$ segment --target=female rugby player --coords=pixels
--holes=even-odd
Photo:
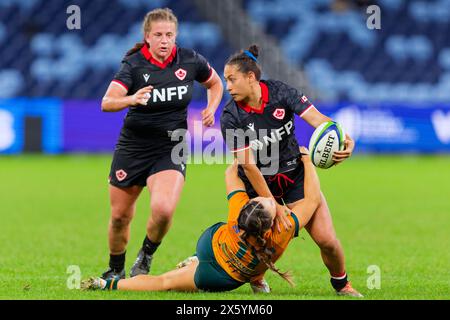
[[[281,203],[286,204],[291,209],[303,201],[304,195],[303,178],[304,164],[298,161],[298,143],[294,134],[294,114],[298,115],[315,128],[324,122],[331,120],[316,109],[303,94],[282,82],[274,80],[261,80],[261,70],[257,62],[259,48],[254,45],[247,50],[237,53],[230,57],[225,66],[224,75],[228,90],[232,97],[225,107],[221,117],[221,125],[224,138],[231,151],[235,153],[240,165],[239,170],[240,177],[244,182],[249,196],[273,197],[277,202],[277,220],[289,227],[284,217]],[[306,229],[320,248],[322,258],[331,275],[331,284],[339,295],[361,296],[349,283],[345,269],[343,248],[336,236],[327,202],[322,194],[320,204]],[[334,153],[333,159],[337,164],[350,157],[354,148],[354,141],[347,134],[345,142],[345,150]],[[255,158],[251,149],[257,151]]]
[[[301,151],[302,155],[301,160],[304,165],[304,180],[305,184],[303,200],[294,205],[287,218],[296,227],[279,229],[274,226],[274,221],[276,214],[276,205],[273,198],[258,197],[250,200],[245,190],[245,185],[239,177],[237,161],[228,167],[225,174],[226,187],[229,203],[229,213],[227,223],[218,223],[205,230],[198,240],[195,257],[188,263],[179,268],[158,276],[141,275],[133,278],[122,280],[114,278],[106,280],[99,278],[91,278],[82,282],[81,289],[87,289],[153,291],[164,291],[169,290],[194,292],[199,290],[213,292],[233,290],[248,282],[262,279],[265,272],[269,269],[281,276],[293,286],[293,282],[289,272],[282,273],[275,264],[287,247],[291,239],[297,236],[300,228],[306,225],[319,205],[321,200],[319,180],[306,148],[302,147]]]
[[[177,47],[176,42],[178,21],[171,9],[154,9],[146,15],[143,23],[144,41],[129,51],[123,60],[121,68],[112,81],[102,101],[102,110],[106,112],[114,112],[129,108],[114,152],[109,179],[110,185],[109,189],[111,209],[111,217],[109,225],[109,242],[110,254],[109,269],[101,276],[105,279],[113,277],[125,278],[125,256],[129,235],[129,226],[135,212],[135,203],[143,187],[147,187],[151,195],[151,214],[147,226],[147,232],[143,245],[131,270],[130,277],[149,272],[154,253],[169,229],[184,183],[186,166],[183,155],[176,155],[176,162],[171,155],[172,148],[180,141],[170,138],[176,129],[187,129],[187,108],[192,96],[194,80],[200,83],[207,89],[208,105],[202,112],[204,126],[214,125],[214,114],[221,100],[223,92],[222,82],[214,70],[202,56],[193,50]]]

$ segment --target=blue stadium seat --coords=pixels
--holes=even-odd
[[[404,0],[378,0],[378,4],[379,3],[385,8],[391,10],[398,10],[402,8],[406,1]]]
[[[0,44],[6,39],[7,35],[6,27],[1,23],[0,24]]]
[[[446,48],[442,49],[439,55],[439,63],[440,65],[443,69],[450,70],[450,48]]]
[[[367,15],[364,10],[351,9],[343,12],[334,12],[331,8],[333,0],[244,0],[243,6],[254,21],[260,23],[265,31],[277,39],[289,62],[304,68],[312,84],[329,100],[364,99],[375,101],[399,94],[399,99],[441,100],[449,96],[450,78],[450,0],[377,0],[382,10],[381,30],[369,30],[366,26]],[[36,0],[1,0],[0,5],[0,72],[6,70],[17,80],[20,73],[22,86],[15,85],[16,95],[53,95],[65,98],[93,98],[102,96],[106,86],[119,67],[121,59],[127,50],[142,39],[141,23],[144,15],[151,8],[169,6],[180,18],[178,45],[195,48],[222,74],[224,62],[233,51],[224,39],[218,27],[204,20],[191,0],[180,1],[176,0],[79,0],[75,3],[82,8],[82,30],[70,31],[66,28],[66,14],[60,10],[72,4],[71,0],[52,1]],[[204,90],[200,90],[194,97],[206,98]],[[21,52],[21,59],[16,58],[17,52]]]
[[[18,71],[13,69],[4,69],[0,71],[0,98],[7,98],[16,96],[21,90],[23,86],[23,78],[22,74]]]
[[[38,4],[40,0],[29,0],[25,1],[21,0],[4,0],[0,1],[0,10],[3,10],[4,8],[17,7],[22,11],[26,11],[30,10]]]
[[[33,37],[30,44],[31,50],[36,54],[43,56],[51,56],[54,51],[53,45],[54,41],[54,37],[52,34],[48,33],[40,33]]]
[[[450,42],[450,0],[419,1],[393,0],[381,0],[377,2],[381,9],[381,30],[369,30],[365,24],[367,16],[364,10],[351,9],[343,12],[335,12],[331,10],[332,1],[292,1],[272,0],[268,1],[246,0],[244,6],[252,17],[265,24],[265,30],[277,38],[288,59],[304,67],[311,82],[322,94],[325,89],[332,91],[327,97],[334,97],[338,91],[338,99],[368,99],[373,100],[382,99],[399,94],[399,99],[407,101],[417,89],[416,99],[433,99],[433,94],[441,84],[439,80],[441,71],[450,69],[450,54],[445,50]],[[270,28],[267,24],[277,20],[290,19],[289,28]],[[335,81],[329,81],[326,77],[333,77]],[[368,92],[375,92],[371,96]]]
[[[82,26],[81,30],[67,30],[66,25],[67,15],[64,10],[74,2],[67,0],[55,1],[33,0],[24,1],[18,0],[1,0],[0,5],[0,48],[2,55],[0,62],[0,71],[13,67],[7,74],[15,75],[20,74],[25,81],[21,87],[15,86],[16,95],[46,96],[50,95],[65,98],[97,98],[103,95],[110,80],[118,69],[125,52],[142,40],[142,21],[146,12],[157,7],[170,7],[179,18],[179,45],[199,50],[221,73],[225,59],[231,54],[231,50],[224,40],[218,27],[204,20],[198,12],[192,1],[162,0],[149,1],[145,0],[79,0],[75,2],[82,10],[81,22]],[[203,99],[207,97],[204,89],[195,95]],[[16,59],[17,52],[21,52],[21,59]]]
[[[428,38],[427,38],[423,36],[414,36],[409,39],[409,40],[407,44],[412,56],[413,57],[417,60],[421,61],[430,59],[433,53],[433,48],[431,43]]]

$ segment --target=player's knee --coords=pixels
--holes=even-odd
[[[166,201],[154,201],[151,206],[153,219],[162,224],[167,224],[171,222],[175,208],[175,206],[171,204]]]
[[[118,229],[126,227],[130,224],[131,220],[131,218],[129,215],[118,213],[113,213],[111,217],[111,224],[113,228]]]
[[[340,244],[339,240],[335,237],[326,237],[321,239],[320,238],[317,242],[318,245],[322,251],[331,252],[337,251],[340,245]]]

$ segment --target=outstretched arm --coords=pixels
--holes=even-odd
[[[227,167],[226,171],[225,172],[225,179],[226,189],[227,195],[228,195],[237,190],[241,190],[245,191],[245,186],[241,179],[239,178],[238,173],[238,163],[236,159],[235,159],[233,163]]]
[[[321,124],[325,122],[332,121],[332,119],[326,116],[319,111],[313,106],[305,113],[305,114],[300,117],[313,127],[316,128]]]
[[[333,157],[333,161],[335,161],[336,165],[342,162],[347,159],[351,156],[355,146],[354,140],[346,133],[344,144],[345,145],[344,150],[334,152]],[[328,121],[333,121],[332,119],[324,115],[320,112],[314,107],[311,107],[309,111],[302,116],[302,117],[307,123],[316,128],[321,124]]]

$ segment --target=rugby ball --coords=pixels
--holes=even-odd
[[[310,156],[312,161],[315,166],[324,169],[331,167],[335,163],[332,159],[333,153],[337,151],[342,151],[344,148],[345,133],[341,125],[334,121],[331,121],[320,124],[315,130],[310,138],[309,147]]]

